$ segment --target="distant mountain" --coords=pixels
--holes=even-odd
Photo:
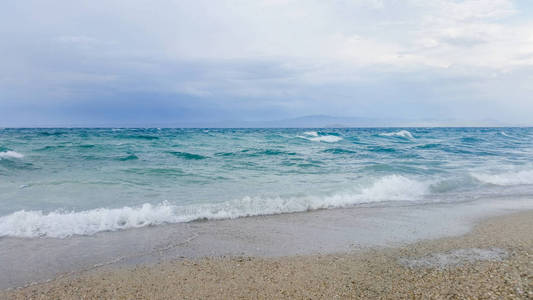
[[[236,120],[208,121],[177,122],[162,124],[147,124],[148,127],[181,127],[196,128],[200,127],[221,128],[329,128],[356,127],[383,126],[384,122],[377,120],[353,117],[338,117],[323,115],[311,115],[294,118],[275,120],[253,121]]]
[[[295,118],[279,120],[275,121],[263,122],[266,127],[277,127],[310,128],[317,128],[334,127],[338,128],[345,127],[359,127],[372,126],[378,123],[376,120],[366,118],[354,117],[337,117],[325,115],[311,115],[309,116],[304,116]]]
[[[186,120],[178,120],[174,122],[153,122],[131,123],[120,122],[86,123],[75,123],[63,124],[59,123],[49,124],[41,124],[32,127],[75,127],[140,128],[322,128],[377,127],[494,127],[517,126],[526,126],[523,124],[514,124],[504,123],[493,120],[468,120],[468,121],[452,119],[397,119],[393,120],[381,118],[345,117],[340,117],[324,115],[310,115],[300,117],[276,120],[253,121],[237,120],[200,120],[196,121]]]
[[[492,120],[468,120],[470,121],[443,119],[439,120],[435,119],[430,120],[404,119],[397,118],[393,120],[382,118],[346,117],[340,117],[324,115],[311,115],[300,117],[276,120],[255,121],[232,120],[208,122],[197,122],[169,124],[158,126],[150,126],[153,127],[198,127],[225,128],[338,128],[361,127],[463,127],[508,126],[522,126],[519,124],[510,124],[502,123]]]

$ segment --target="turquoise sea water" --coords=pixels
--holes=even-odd
[[[370,129],[0,129],[0,236],[35,237],[39,236],[64,237],[76,234],[90,235],[97,232],[202,219],[218,219],[363,205],[422,205],[426,203],[468,201],[483,198],[533,197],[533,128],[374,128]]]

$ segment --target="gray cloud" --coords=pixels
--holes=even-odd
[[[155,4],[142,1],[119,1],[74,3],[62,0],[46,1],[3,1],[0,17],[7,26],[0,26],[0,126],[51,124],[100,124],[116,122],[139,124],[238,120],[270,120],[316,114],[414,120],[441,119],[469,120],[491,118],[502,122],[527,123],[533,110],[531,82],[533,62],[533,26],[521,16],[522,3],[505,0],[485,1],[379,1],[373,0],[324,2],[320,1],[162,1]]]

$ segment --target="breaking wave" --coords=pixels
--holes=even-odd
[[[429,193],[429,184],[416,181],[399,175],[391,175],[379,179],[369,186],[361,189],[357,192],[338,193],[326,196],[278,197],[246,197],[221,203],[199,205],[181,206],[173,205],[166,202],[157,205],[145,204],[139,207],[125,207],[113,209],[101,208],[79,212],[57,211],[46,213],[39,211],[18,211],[6,216],[0,217],[0,237],[10,236],[17,237],[35,237],[44,236],[58,238],[63,238],[75,235],[90,235],[104,231],[113,231],[169,223],[187,222],[202,219],[230,219],[242,217],[299,212],[321,209],[346,207],[364,203],[405,200],[410,201],[420,200],[425,194]]]
[[[332,143],[337,142],[343,139],[342,137],[330,135],[325,135],[327,136],[321,136],[310,138],[309,139],[309,140],[319,142],[325,142]]]
[[[20,153],[13,151],[3,151],[5,152],[0,152],[0,158],[19,158],[19,159],[24,157],[24,155]]]
[[[304,132],[304,135],[312,136],[317,137],[318,135],[319,134],[315,131],[306,131],[308,132]]]
[[[508,137],[513,137],[509,135],[505,132],[503,131],[502,131],[499,133],[503,136]]]
[[[408,131],[406,130],[401,130],[397,132],[383,133],[380,134],[381,136],[398,137],[406,138],[410,139],[414,139],[413,135]]]
[[[497,174],[479,173],[472,173],[471,175],[478,180],[485,183],[496,185],[505,186],[520,185],[533,184],[533,171],[523,170],[525,171],[509,172],[501,173]]]
[[[306,131],[308,132],[304,132],[304,136],[297,136],[300,138],[306,139],[311,141],[320,142],[325,142],[332,143],[337,142],[343,139],[342,137],[335,135],[322,135],[315,131]]]

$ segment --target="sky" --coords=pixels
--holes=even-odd
[[[273,121],[314,115],[371,119],[389,124],[432,125],[533,125],[533,2],[529,0],[273,0],[161,0],[157,1],[137,0],[78,1],[62,0],[3,0],[0,4],[0,126],[184,126],[191,125],[203,126]]]

